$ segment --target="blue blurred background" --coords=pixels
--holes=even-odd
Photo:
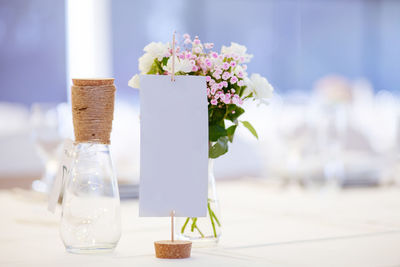
[[[180,37],[184,33],[199,36],[203,42],[214,42],[216,49],[234,42],[245,45],[254,57],[248,68],[249,73],[261,73],[275,87],[275,96],[268,107],[257,108],[249,107],[246,114],[259,131],[260,139],[258,143],[245,133],[239,133],[230,153],[216,164],[217,177],[253,176],[305,181],[318,177],[324,179],[356,180],[361,177],[376,181],[393,180],[400,169],[397,152],[400,148],[399,113],[400,57],[400,0],[195,0],[144,0],[0,0],[0,177],[40,176],[47,161],[38,155],[33,140],[35,125],[42,111],[33,104],[40,103],[64,103],[57,106],[57,128],[60,132],[60,138],[71,137],[71,121],[68,100],[71,77],[98,77],[111,76],[116,78],[117,94],[117,106],[112,139],[117,170],[120,177],[136,181],[138,176],[139,113],[137,104],[139,93],[127,86],[128,79],[138,72],[138,59],[143,53],[142,48],[151,41],[169,42],[175,29]]]
[[[106,6],[111,15],[112,73],[122,94],[128,89],[127,82],[133,73],[137,73],[137,59],[141,56],[143,46],[152,41],[170,41],[172,31],[177,30],[179,34],[187,33],[199,36],[203,41],[215,42],[217,49],[222,45],[228,45],[232,41],[246,45],[254,57],[249,66],[249,71],[260,73],[268,78],[278,92],[286,92],[295,89],[309,91],[316,80],[325,75],[333,73],[339,74],[351,79],[362,77],[366,77],[377,91],[383,89],[395,92],[399,90],[400,78],[400,1],[392,0],[333,0],[329,1],[319,0],[201,0],[195,1],[173,0],[169,1],[157,0],[142,1],[136,0],[98,1]],[[29,104],[40,101],[58,102],[67,100],[67,58],[66,35],[67,31],[66,4],[63,0],[0,0],[0,75],[1,83],[0,100]]]

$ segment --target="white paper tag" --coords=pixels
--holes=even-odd
[[[160,75],[140,75],[141,138],[140,161],[139,216],[148,217],[168,217],[173,209],[176,217],[199,217],[206,216],[207,209],[208,175],[208,108],[205,76],[176,76],[173,83],[170,76]]]
[[[72,159],[73,161],[72,155],[74,147],[73,141],[70,139],[65,139],[63,145],[61,158],[58,171],[55,178],[52,188],[49,195],[48,210],[53,213],[55,212],[55,209],[62,189],[66,178],[67,178],[71,167]]]

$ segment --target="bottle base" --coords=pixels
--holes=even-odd
[[[217,246],[219,241],[220,235],[219,235],[216,237],[212,236],[200,237],[192,237],[181,234],[177,234],[179,235],[176,235],[176,239],[181,240],[192,241],[192,247],[199,248],[209,247],[213,247]]]
[[[116,244],[101,244],[93,246],[87,247],[89,246],[84,247],[74,246],[66,246],[66,251],[70,253],[77,254],[94,254],[105,253],[109,253],[113,252],[116,246]]]

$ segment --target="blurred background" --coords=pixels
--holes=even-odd
[[[73,136],[69,100],[70,78],[95,77],[115,77],[117,89],[116,108],[112,136],[112,153],[120,183],[137,184],[139,172],[139,92],[127,86],[128,80],[138,72],[138,60],[145,45],[153,41],[169,42],[175,29],[180,37],[184,33],[198,36],[203,42],[215,42],[215,49],[233,42],[245,45],[254,57],[248,68],[248,73],[259,73],[267,78],[276,90],[268,106],[247,105],[245,119],[251,121],[258,131],[260,141],[256,140],[244,130],[239,131],[229,153],[216,161],[216,179],[255,177],[269,180],[284,186],[295,184],[306,189],[341,188],[356,186],[380,186],[397,185],[399,176],[400,126],[399,93],[400,81],[400,1],[390,0],[218,0],[198,0],[194,1],[174,0],[85,0],[0,0],[0,188],[16,186],[30,186],[34,179],[51,180],[57,167],[62,139]]]

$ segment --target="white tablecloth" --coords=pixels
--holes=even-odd
[[[189,266],[289,266],[363,266],[400,266],[400,188],[355,189],[338,192],[307,192],[296,189],[285,190],[274,187],[260,180],[241,180],[239,181],[224,181],[217,184],[222,207],[223,235],[220,244],[213,248],[192,248],[192,258],[180,260],[161,260],[154,257],[153,240],[168,239],[170,226],[168,218],[138,218],[138,201],[122,201],[122,237],[116,250],[110,254],[88,255],[76,255],[67,253],[59,236],[58,225],[60,211],[55,215],[48,212],[44,198],[32,192],[18,190],[0,191],[0,266],[97,266]]]

